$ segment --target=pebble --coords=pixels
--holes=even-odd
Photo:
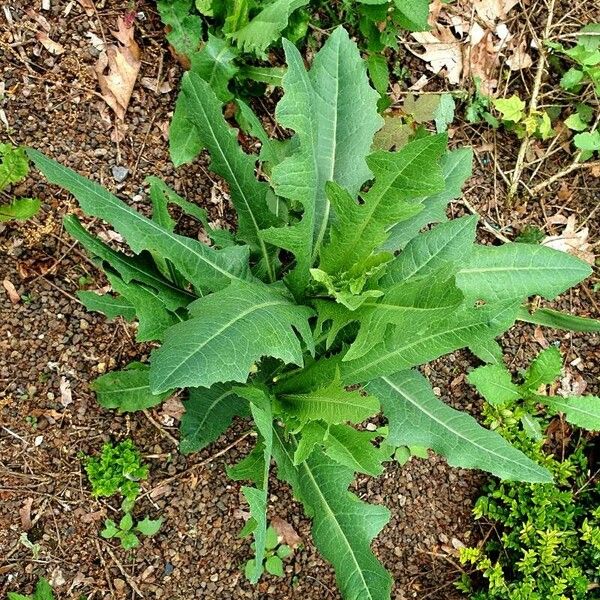
[[[127,177],[129,173],[129,169],[125,167],[114,165],[111,170],[113,177],[117,183],[122,183]]]

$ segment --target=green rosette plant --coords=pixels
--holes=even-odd
[[[421,135],[396,152],[371,151],[373,137],[383,122],[377,111],[378,94],[369,84],[365,62],[343,27],[336,29],[317,55],[309,71],[294,44],[283,41],[288,65],[276,114],[279,125],[293,134],[286,140],[270,140],[255,114],[241,103],[244,124],[262,144],[260,155],[246,154],[237,142],[237,131],[224,119],[222,103],[206,81],[191,71],[184,76],[174,118],[186,126],[171,132],[171,153],[177,165],[194,160],[203,149],[211,154],[211,170],[226,181],[239,222],[235,234],[211,226],[203,210],[181,198],[155,177],[149,180],[153,214],[149,219],[101,187],[33,150],[28,154],[49,180],[72,192],[86,214],[109,222],[128,244],[131,254],[116,251],[89,233],[73,215],[66,218],[65,227],[102,264],[114,292],[103,296],[84,291],[79,296],[90,309],[139,321],[138,340],[157,343],[148,363],[101,376],[94,384],[101,405],[126,411],[150,408],[180,388],[187,390],[180,446],[183,453],[204,449],[227,429],[234,416],[251,417],[257,432],[256,445],[248,457],[228,471],[233,478],[249,482],[242,489],[252,515],[244,532],[253,534],[255,555],[247,576],[256,583],[263,573],[266,553],[268,485],[272,474],[287,482],[313,522],[313,541],[335,570],[341,595],[350,600],[389,600],[393,579],[372,552],[370,543],[390,519],[385,506],[368,504],[348,491],[356,473],[378,476],[397,447],[426,447],[446,457],[450,465],[481,469],[508,480],[550,482],[549,472],[467,414],[451,408],[436,396],[418,366],[461,348],[468,348],[480,359],[494,365],[502,360],[497,338],[519,319],[586,330],[599,329],[596,321],[546,310],[532,315],[523,303],[533,294],[550,299],[589,276],[591,268],[573,256],[536,245],[514,243],[490,247],[475,243],[477,219],[471,215],[448,221],[444,211],[470,173],[472,153],[467,149],[448,151],[446,134]],[[176,233],[167,205],[175,204],[201,222],[211,245]],[[357,427],[382,412],[388,423],[385,429]]]

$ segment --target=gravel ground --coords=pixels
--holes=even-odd
[[[176,422],[164,408],[124,417],[99,408],[89,390],[89,382],[105,371],[148,356],[149,347],[135,344],[133,326],[86,312],[73,295],[82,285],[95,290],[106,284],[101,275],[61,229],[62,216],[79,210],[63,192],[49,187],[34,173],[15,193],[39,196],[45,202],[41,215],[26,225],[7,225],[0,229],[0,278],[13,282],[22,300],[14,305],[0,289],[0,591],[30,592],[39,575],[50,578],[62,598],[103,598],[136,597],[180,599],[338,599],[332,571],[318,556],[310,540],[309,524],[286,487],[272,480],[269,514],[290,522],[306,544],[287,561],[285,578],[265,577],[256,589],[246,581],[239,569],[250,556],[249,541],[237,539],[246,506],[237,483],[227,481],[224,467],[243,457],[251,445],[241,421],[211,447],[189,458],[176,452]],[[151,2],[137,3],[147,18],[138,24],[138,39],[143,50],[142,78],[161,79],[164,94],[137,85],[124,125],[112,127],[89,70],[98,57],[85,34],[108,32],[123,6],[115,0],[97,3],[97,13],[88,17],[78,3],[52,0],[51,10],[43,13],[51,27],[49,37],[65,46],[64,55],[51,56],[34,41],[40,23],[24,12],[30,3],[7,1],[13,22],[0,21],[0,64],[5,90],[4,108],[13,142],[32,146],[102,183],[144,211],[148,204],[143,183],[145,176],[158,174],[183,194],[207,208],[216,223],[231,223],[224,186],[209,175],[201,161],[175,172],[168,159],[166,133],[180,72],[166,49],[163,32]],[[394,599],[449,600],[460,597],[450,585],[460,574],[453,548],[460,543],[475,543],[482,533],[469,514],[484,475],[448,467],[442,459],[435,457],[391,467],[381,479],[359,478],[355,491],[364,499],[389,506],[392,521],[375,542],[374,549],[396,580]],[[131,436],[151,467],[138,513],[166,519],[160,533],[131,554],[97,536],[103,519],[116,513],[117,503],[92,498],[77,455],[97,452],[104,440],[119,440]],[[503,211],[497,171],[481,152],[466,200],[508,236],[527,222],[540,223],[559,206],[587,216],[598,201],[598,184],[582,174],[570,183],[573,189],[568,202],[552,195]],[[433,363],[429,375],[444,400],[477,414],[478,400],[460,375],[477,363],[464,352]],[[597,391],[599,336],[544,333],[548,342],[559,341],[572,370]],[[541,349],[533,326],[515,328],[502,343],[515,366]],[[588,288],[579,288],[564,299],[563,306],[579,314],[600,315]],[[455,143],[485,144],[491,140],[472,140],[469,127],[456,131]],[[500,139],[501,160],[514,158],[515,142]],[[129,172],[121,184],[114,179],[113,167],[124,167]],[[33,548],[26,548],[19,538],[25,533]],[[91,224],[96,231],[108,235],[100,222]],[[595,237],[598,214],[589,223]]]

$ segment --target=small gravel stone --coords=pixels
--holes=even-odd
[[[113,177],[117,183],[122,183],[127,177],[129,173],[129,169],[125,167],[114,165],[111,170]]]

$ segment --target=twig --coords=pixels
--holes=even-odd
[[[600,167],[600,161],[594,161],[592,162],[583,162],[585,163],[574,162],[566,168],[540,183],[530,189],[531,194],[534,195],[538,193],[545,188],[575,171],[588,168]]]
[[[535,78],[528,110],[530,114],[536,110],[546,61],[546,54],[544,48],[544,41],[549,38],[554,14],[555,0],[550,0],[548,8],[548,16],[544,33],[544,39],[537,41],[539,56],[539,60],[536,72]],[[512,175],[510,187],[508,193],[508,200],[511,201],[515,194],[519,185],[524,166],[524,162],[527,150],[529,146],[530,137],[526,135],[521,143]]]
[[[28,441],[19,435],[8,428],[4,426],[1,426],[3,430],[9,434],[17,439],[18,439],[24,443],[28,446],[30,445]]]
[[[136,593],[142,598],[145,596],[143,594],[133,579],[125,569],[117,558],[112,550],[108,544],[106,544],[105,547],[115,564],[131,588]]]
[[[504,242],[511,242],[511,240],[509,239],[496,229],[474,208],[467,200],[463,198],[463,199],[456,201],[462,204],[474,215],[478,217],[480,221],[483,225],[485,229],[499,239]]]
[[[148,419],[161,434],[162,435],[167,438],[177,447],[179,446],[178,440],[161,426],[151,415],[148,410],[144,410],[143,412]]]

